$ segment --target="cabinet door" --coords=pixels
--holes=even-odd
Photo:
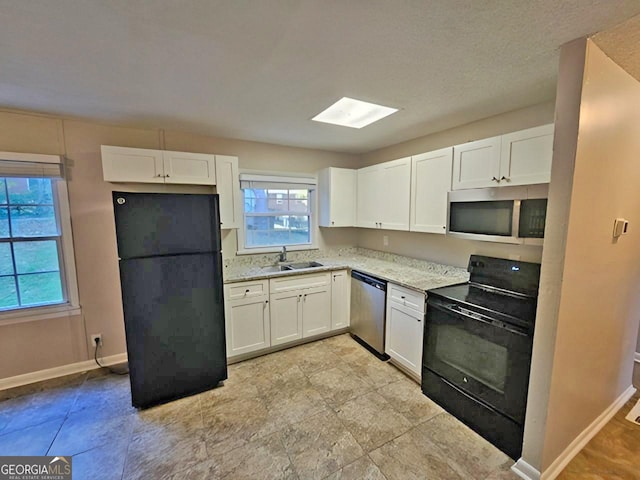
[[[386,342],[385,351],[389,356],[409,370],[419,376],[421,376],[421,368],[423,337],[423,315],[416,311],[394,301],[390,301],[387,306],[386,331]]]
[[[271,331],[271,343],[273,346],[285,343],[302,338],[302,290],[294,290],[270,295]]]
[[[331,297],[331,329],[335,330],[348,327],[350,318],[350,277],[347,270],[342,271],[332,272]]]
[[[379,228],[390,230],[409,230],[410,206],[411,166],[411,157],[382,163],[379,179],[374,194],[377,200],[378,207],[381,212]]]
[[[216,191],[219,195],[221,229],[239,228],[242,216],[241,207],[241,194],[239,182],[238,157],[229,156],[215,155],[215,162],[216,184]]]
[[[227,303],[226,314],[226,330],[227,356],[230,357],[266,348],[271,346],[268,296],[260,298],[250,298],[237,300],[233,300]]]
[[[419,155],[412,157],[411,182],[410,231],[446,234],[448,200],[447,195],[450,190],[453,158],[453,147],[443,149]]]
[[[550,180],[551,164],[553,152],[553,145],[554,125],[550,124],[513,133],[502,136],[500,175],[500,185],[519,185],[543,183],[548,183]]]
[[[326,227],[352,227],[356,225],[356,204],[357,170],[331,167],[321,171],[318,176],[319,206],[319,226]]]
[[[501,137],[498,136],[455,146],[454,150],[453,175],[452,182],[452,189],[459,189],[476,188],[498,186],[500,168],[500,159]]]
[[[389,199],[382,197],[387,195],[380,190],[380,168],[377,164],[373,166],[360,169],[357,172],[357,226],[367,228],[379,228],[379,224],[381,220],[381,205]]]
[[[156,150],[121,147],[102,145],[101,151],[104,181],[115,182],[158,183],[165,183],[163,167],[162,151]]]
[[[178,184],[214,185],[216,180],[215,167],[215,155],[205,154],[181,152],[163,151],[163,155],[165,183]]]
[[[325,286],[316,288],[304,290],[301,301],[302,307],[303,338],[309,337],[330,331],[331,327],[331,286]]]

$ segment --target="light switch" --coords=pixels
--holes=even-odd
[[[617,218],[614,222],[613,237],[616,238],[620,237],[622,235],[626,234],[628,230],[628,222],[626,219],[622,218]]]

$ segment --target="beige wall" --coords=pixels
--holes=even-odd
[[[568,444],[631,385],[633,362],[640,311],[640,221],[640,190],[637,185],[640,174],[640,136],[636,133],[640,120],[640,84],[611,60],[593,43],[588,41],[571,206],[570,210],[553,374],[542,468],[549,465]],[[616,241],[612,239],[613,220],[618,216],[629,220],[631,227],[628,234]]]
[[[313,172],[327,166],[354,167],[359,160],[358,156],[195,135],[159,130],[112,126],[71,119],[22,112],[0,111],[0,151],[59,154],[66,156],[72,227],[82,315],[68,318],[51,319],[0,326],[0,379],[90,359],[93,351],[87,337],[94,333],[102,333],[104,341],[103,356],[115,355],[126,351],[111,195],[112,190],[213,192],[209,187],[181,187],[110,184],[103,181],[100,152],[100,144],[235,155],[239,157],[240,168],[294,172]],[[335,229],[320,233],[320,246],[331,247],[355,244],[356,229]],[[223,246],[226,255],[235,255],[235,231],[224,231]]]
[[[582,431],[609,407],[630,387],[640,310],[640,229],[631,228],[628,234],[616,241],[611,237],[615,217],[626,217],[632,225],[640,225],[640,191],[637,186],[640,175],[640,138],[635,130],[640,121],[640,84],[603,54],[591,41],[578,41],[563,47],[558,95],[556,134],[561,139],[563,148],[555,153],[550,195],[550,215],[555,227],[545,239],[541,291],[532,373],[549,379],[547,414],[534,419],[531,409],[527,412],[527,422],[538,421],[544,425],[536,438],[527,426],[523,458],[544,472]],[[555,331],[555,343],[550,335],[542,344],[540,324],[548,331]],[[553,358],[550,372],[539,368],[541,364],[549,367],[550,362],[543,355]],[[536,396],[544,395],[542,389],[532,381]],[[544,398],[540,397],[534,405],[544,406]],[[574,160],[570,158],[572,144],[575,151]],[[580,103],[574,97],[581,92]]]
[[[359,246],[462,267],[466,267],[470,254],[477,254],[535,262],[541,262],[542,248],[538,247],[502,244],[458,239],[442,235],[422,233],[387,231],[371,229],[359,229],[357,241]],[[363,155],[361,167],[430,151],[442,148],[553,122],[554,102],[549,102],[503,114],[378,150]],[[385,247],[382,240],[386,234],[390,244]]]
[[[584,66],[585,38],[562,47],[557,92],[554,140],[554,149],[542,264],[535,332],[525,426],[522,458],[537,470],[541,470],[553,360],[564,263],[568,218],[571,205],[571,196],[575,159]]]

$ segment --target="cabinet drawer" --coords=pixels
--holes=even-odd
[[[388,299],[403,305],[420,313],[424,313],[425,309],[425,294],[390,283],[389,282],[388,287]]]
[[[262,281],[246,282],[227,285],[227,300],[243,299],[263,296],[267,296],[269,293],[269,288],[268,280],[260,280]]]
[[[293,275],[285,277],[273,279],[270,280],[270,291],[273,293],[308,288],[318,287],[330,284],[330,280],[331,276],[330,272],[322,272],[324,273],[301,275]]]

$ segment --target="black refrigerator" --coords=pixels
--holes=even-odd
[[[218,195],[141,193],[113,192],[113,199],[131,388],[133,406],[142,408],[210,389],[227,378],[221,248]]]

